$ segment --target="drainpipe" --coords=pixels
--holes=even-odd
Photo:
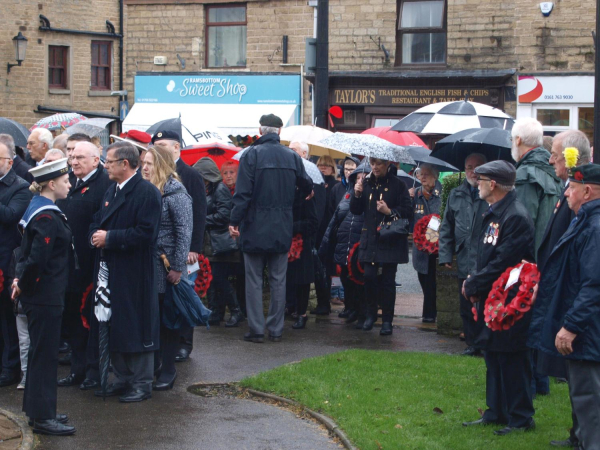
[[[124,17],[124,0],[119,0],[119,30],[120,35],[119,42],[119,90],[122,91],[124,90],[123,82],[124,78],[123,61],[124,63],[124,23],[123,25]],[[120,120],[118,123],[118,132],[120,133],[122,130],[122,124]],[[127,101],[127,96],[119,96],[120,101]],[[120,103],[119,105],[119,111],[120,109]]]

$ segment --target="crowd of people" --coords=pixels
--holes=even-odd
[[[598,449],[599,361],[598,279],[589,260],[595,258],[600,167],[592,164],[589,142],[583,132],[566,130],[547,142],[540,123],[532,119],[517,120],[512,130],[514,165],[504,161],[488,161],[483,154],[472,153],[465,160],[465,180],[449,193],[444,212],[439,172],[434,165],[421,164],[417,189],[396,175],[397,167],[391,160],[347,156],[339,167],[330,156],[321,156],[316,164],[324,180],[313,180],[304,167],[310,148],[300,141],[284,148],[278,137],[283,124],[278,116],[266,115],[260,119],[260,137],[238,160],[220,165],[206,156],[190,167],[181,158],[181,136],[173,130],[159,130],[152,136],[134,129],[103,149],[84,134],[54,136],[46,129],[35,129],[29,137],[26,154],[18,155],[12,137],[0,134],[0,269],[4,279],[0,303],[2,338],[0,387],[14,385],[25,391],[23,407],[35,432],[63,436],[76,432],[66,415],[56,413],[57,386],[93,390],[97,396],[118,396],[123,403],[144,401],[155,391],[172,389],[177,377],[176,362],[187,361],[193,349],[193,327],[174,328],[163,313],[171,288],[185,278],[195,281],[199,260],[209,259],[213,278],[206,295],[210,324],[236,328],[247,319],[246,342],[282,341],[286,314],[293,319],[292,330],[305,329],[309,314],[330,315],[332,295],[344,303],[339,316],[359,330],[371,331],[381,310],[380,336],[392,335],[399,264],[412,263],[423,291],[423,323],[436,322],[436,266],[458,269],[457,287],[467,355],[485,355],[487,409],[480,419],[462,425],[503,424],[497,435],[535,428],[533,397],[550,393],[549,375],[568,380],[573,410],[573,431],[568,440],[554,443]],[[485,325],[485,300],[500,274],[523,261],[536,262],[542,278],[533,295],[534,307],[505,331],[493,331]],[[409,259],[409,233],[420,218],[439,214],[439,256],[413,246]],[[109,323],[109,346],[114,381],[100,390],[99,336],[103,323]],[[69,376],[56,380],[58,362],[70,364]],[[268,285],[271,296],[266,319],[263,310],[263,287]],[[317,308],[308,311],[311,284],[317,293]],[[576,162],[567,165],[564,149],[576,149]],[[339,277],[341,285],[332,287],[332,279]],[[59,362],[59,350],[69,352]]]

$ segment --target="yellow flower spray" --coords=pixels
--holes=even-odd
[[[573,147],[568,147],[564,149],[563,153],[565,160],[566,164],[566,168],[570,169],[576,166],[579,158],[579,152],[577,148]]]

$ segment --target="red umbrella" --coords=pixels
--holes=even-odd
[[[192,145],[181,150],[181,157],[188,165],[192,166],[200,159],[204,157],[208,157],[212,159],[220,169],[222,165],[225,161],[231,161],[231,159],[240,149],[232,144],[212,143],[207,146],[205,145]]]
[[[377,136],[394,144],[402,146],[422,146],[427,148],[427,146],[415,133],[409,132],[402,132],[390,131],[391,126],[381,127],[371,128],[364,131],[360,134],[369,134]]]

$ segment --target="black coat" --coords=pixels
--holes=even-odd
[[[6,273],[9,266],[13,251],[21,244],[22,237],[18,228],[18,224],[27,208],[30,202],[32,195],[28,188],[29,184],[15,173],[14,169],[9,171],[6,175],[0,182],[0,271]],[[5,285],[6,292],[8,292],[8,285]]]
[[[19,280],[18,285],[22,292],[18,299],[22,302],[33,305],[58,306],[64,306],[64,299],[68,276],[67,266],[70,252],[72,254],[72,235],[64,215],[54,209],[49,209],[41,211],[30,219],[25,227],[21,246],[22,256],[17,265],[16,276]]]
[[[232,207],[232,196],[228,187],[222,182],[212,184],[206,197],[207,201],[206,226],[206,230],[224,230],[228,229],[230,215]]]
[[[240,244],[242,252],[255,253],[286,253],[290,250],[293,228],[293,215],[292,211],[297,187],[300,195],[306,197],[312,192],[313,182],[307,174],[300,156],[290,149],[280,144],[278,134],[270,133],[259,138],[254,145],[248,148],[240,158],[240,162],[230,221],[231,226],[240,226]]]
[[[563,195],[549,220],[543,237],[538,250],[537,264],[540,272],[543,272],[544,267],[554,247],[567,230],[571,222],[575,216],[574,212],[569,208],[567,200],[563,192]]]
[[[159,349],[159,316],[157,287],[155,270],[157,253],[156,245],[161,217],[162,205],[160,192],[137,172],[115,198],[116,185],[112,185],[105,194],[102,209],[96,213],[88,238],[90,244],[93,233],[98,230],[108,230],[105,248],[97,253],[95,275],[96,282],[101,252],[108,265],[110,297],[112,312],[110,332],[110,350],[125,353],[153,351]]]
[[[192,241],[190,251],[198,253],[203,253],[203,245],[206,217],[207,204],[204,180],[200,173],[195,170],[184,162],[180,157],[176,164],[176,169],[183,185],[192,199],[193,217],[193,222]]]
[[[319,228],[321,226],[324,220],[325,216],[326,208],[327,192],[324,184],[313,184],[313,189],[319,224]]]
[[[329,208],[335,211],[335,210],[344,197],[348,189],[347,183],[341,182],[335,184],[331,190],[330,199],[330,204]]]
[[[299,285],[313,283],[315,278],[313,251],[315,247],[315,240],[318,228],[318,221],[315,198],[306,201],[305,196],[297,195],[294,202],[293,213],[293,236],[299,234],[302,236],[303,246],[301,254],[298,260],[288,263],[287,274],[287,283]]]
[[[12,167],[16,174],[22,178],[30,184],[33,180],[33,175],[29,171],[32,167],[23,160],[20,156],[16,155],[13,161],[13,167]]]
[[[364,214],[364,224],[361,235],[359,249],[359,261],[363,263],[367,262],[404,264],[409,262],[407,236],[403,236],[392,243],[380,243],[377,228],[384,218],[384,214],[377,211],[376,202],[381,198],[385,201],[388,207],[402,218],[411,220],[413,215],[411,200],[405,184],[397,177],[389,173],[381,178],[376,178],[372,173],[363,180],[363,191],[361,197],[357,198],[352,191],[350,203],[351,214],[358,215]]]
[[[332,200],[334,187],[341,183],[332,175],[328,176],[324,176],[325,184],[324,186],[326,194],[325,203],[325,208],[323,212],[323,217],[320,222],[318,231],[317,236],[317,246],[319,246],[323,238],[323,236],[326,230],[337,205],[334,205],[334,201]]]
[[[507,268],[514,266],[524,260],[532,261],[534,253],[534,236],[535,230],[531,219],[527,211],[517,198],[515,191],[511,191],[500,201],[492,205],[491,210],[486,212],[483,218],[481,229],[474,237],[473,245],[477,245],[477,257],[476,270],[465,282],[466,297],[479,296],[478,319],[483,320],[484,305],[493,284]],[[477,338],[475,343],[477,347],[492,351],[505,352],[523,351],[527,349],[526,340],[531,317],[531,310],[506,331],[492,331],[487,327],[483,327],[482,334]],[[513,289],[506,301],[507,305],[514,298],[517,289]]]
[[[94,280],[94,268],[96,253],[96,249],[89,246],[88,235],[90,226],[97,211],[101,209],[106,191],[113,183],[101,164],[95,172],[87,181],[83,182],[76,188],[77,179],[71,172],[69,176],[71,184],[71,189],[66,199],[59,200],[55,203],[63,212],[67,218],[68,222],[73,234],[75,250],[78,260],[79,270],[75,269],[74,257],[69,258],[69,277],[67,292],[72,293],[82,293]]]

